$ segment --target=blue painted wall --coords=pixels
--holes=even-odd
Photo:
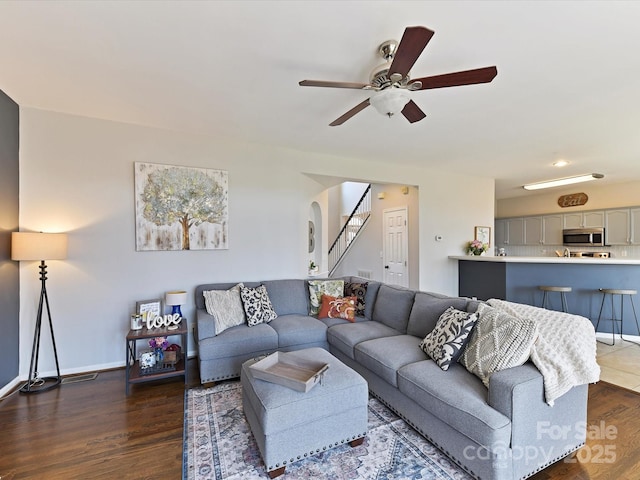
[[[10,242],[11,232],[18,230],[19,194],[19,106],[0,90],[0,277],[0,389],[18,377],[19,370],[19,276],[18,263],[10,260]]]
[[[596,325],[602,301],[602,294],[597,290],[604,288],[634,289],[640,291],[640,265],[600,264],[579,264],[503,263],[464,261],[459,262],[459,294],[463,296],[475,296],[480,299],[498,298],[514,302],[537,306],[541,306],[543,293],[538,288],[538,285],[572,286],[572,292],[567,294],[568,312],[589,318]],[[624,298],[624,334],[640,336],[635,320],[629,297]],[[603,319],[598,326],[598,332],[612,332],[611,311],[611,301],[608,297],[602,312]],[[560,294],[552,293],[548,297],[548,308],[561,310]],[[614,301],[615,315],[620,318],[620,297],[616,296]],[[633,301],[640,306],[637,295]]]

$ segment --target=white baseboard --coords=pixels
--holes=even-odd
[[[612,337],[612,333],[596,332],[596,339],[611,342]],[[624,334],[624,339],[627,340],[638,343],[640,343],[640,336],[636,335],[632,335]],[[615,337],[617,343],[620,339],[620,334],[616,332]]]
[[[17,386],[22,383],[24,382],[17,377],[14,379],[2,388],[0,390],[0,399],[4,398],[7,394],[8,394]]]

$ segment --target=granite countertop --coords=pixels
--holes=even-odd
[[[598,264],[621,265],[640,265],[640,259],[634,258],[602,258],[580,257],[536,257],[514,256],[507,256],[503,257],[497,256],[471,256],[466,255],[462,256],[449,256],[448,259],[482,262],[511,263],[536,263],[559,264]]]

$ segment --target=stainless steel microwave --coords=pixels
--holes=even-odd
[[[601,227],[596,227],[592,228],[570,229],[563,229],[563,244],[566,246],[605,246],[605,229]]]

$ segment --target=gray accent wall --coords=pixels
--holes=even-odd
[[[18,377],[19,373],[19,274],[18,263],[11,260],[10,249],[11,231],[18,231],[19,211],[19,106],[8,96],[0,90],[0,333],[0,389],[7,385]]]

